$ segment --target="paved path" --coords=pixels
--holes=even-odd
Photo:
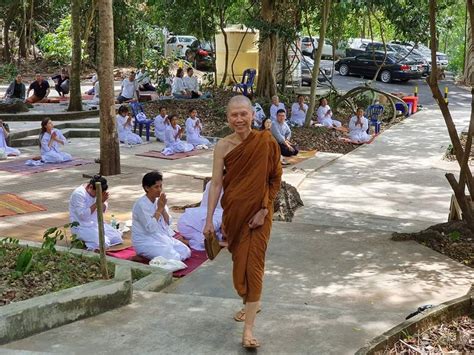
[[[268,254],[262,312],[259,316],[257,334],[264,345],[260,352],[271,354],[351,354],[367,341],[402,321],[407,314],[423,304],[436,304],[466,293],[473,281],[472,270],[444,256],[414,242],[394,242],[389,239],[391,231],[420,229],[446,220],[450,193],[444,178],[445,171],[457,171],[456,164],[443,161],[442,156],[449,141],[439,111],[429,108],[425,111],[388,130],[371,145],[362,147],[345,156],[321,154],[285,171],[284,178],[299,186],[305,206],[298,211],[295,223],[275,223]],[[214,262],[208,262],[191,275],[177,282],[161,293],[139,293],[129,306],[65,326],[2,347],[6,353],[30,351],[53,353],[109,353],[124,354],[135,350],[142,353],[219,354],[241,353],[239,342],[242,325],[231,320],[232,315],[240,306],[231,284],[229,255],[225,252]],[[199,197],[200,181],[193,179],[192,175],[204,176],[210,174],[210,158],[204,155],[173,162],[151,159],[137,159],[134,154],[122,149],[125,175],[112,178],[113,203],[125,210],[140,193],[139,176],[148,169],[159,168],[169,174],[170,196],[180,202]],[[60,171],[55,191],[62,197],[58,201],[48,188],[46,174],[36,177],[42,189],[25,192],[5,174],[0,174],[2,188],[14,189],[20,194],[48,200],[58,211],[65,206],[71,186],[79,183],[81,172],[92,168],[83,168],[72,172]],[[90,139],[71,146],[79,155],[97,154],[97,140]],[[459,129],[464,128],[469,108],[464,97],[454,103]],[[22,176],[23,190],[35,180]],[[18,225],[18,220],[7,218],[7,222]],[[149,149],[145,145],[135,150]]]

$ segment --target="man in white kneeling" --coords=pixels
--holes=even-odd
[[[95,175],[87,184],[84,184],[75,189],[70,198],[69,206],[70,222],[78,222],[79,226],[71,228],[72,233],[76,234],[77,239],[84,241],[88,250],[94,250],[99,248],[98,224],[97,217],[96,192],[95,186],[96,182],[100,182],[102,189],[102,198],[103,204],[102,208],[104,212],[107,208],[107,201],[109,197],[107,181],[105,178],[99,175]],[[122,232],[109,225],[104,223],[105,248],[122,243]]]

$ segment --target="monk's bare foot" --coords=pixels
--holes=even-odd
[[[254,349],[260,347],[260,344],[257,339],[252,336],[248,337],[244,336],[242,339],[242,346],[247,349]]]
[[[234,316],[234,320],[238,322],[244,322],[245,320],[245,309],[243,308],[237,312],[236,313]],[[261,308],[260,307],[257,311],[257,314],[261,312]]]

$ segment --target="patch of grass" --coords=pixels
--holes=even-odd
[[[2,249],[6,252],[0,258],[0,306],[50,293],[102,279],[100,268],[100,262],[98,257],[91,258],[86,256],[69,253],[63,253],[57,252],[53,253],[48,250],[26,247],[15,244],[4,244]],[[27,271],[22,267],[23,272],[17,270],[19,254],[20,256],[25,250],[29,250],[32,255],[32,260]],[[114,275],[114,264],[109,264],[109,275],[111,279]]]

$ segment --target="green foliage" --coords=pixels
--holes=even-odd
[[[50,60],[58,64],[67,64],[71,62],[72,54],[71,20],[71,16],[69,15],[60,21],[60,24],[54,32],[45,34],[38,43],[38,45],[41,49],[46,59]],[[85,41],[82,41],[82,59],[87,59],[87,53],[85,50]]]
[[[17,258],[15,268],[15,276],[19,277],[28,273],[32,267],[34,258],[33,257],[33,252],[31,248],[27,247],[20,252],[20,253]]]
[[[461,236],[461,233],[458,231],[453,231],[449,233],[449,237],[452,242],[456,242],[460,240]]]
[[[72,53],[72,40],[70,32],[71,32],[71,16],[69,15],[61,20],[59,26],[54,33],[48,33],[40,40],[38,44],[44,54],[45,58],[53,61],[57,63],[62,64],[69,63],[71,59]]]
[[[56,246],[58,241],[65,240],[66,244],[70,248],[83,248],[84,246],[83,242],[77,239],[75,234],[70,235],[70,246],[69,243],[67,229],[79,226],[79,222],[72,222],[65,225],[61,227],[52,227],[46,230],[43,235],[43,242],[41,248],[46,251],[53,253],[57,253]]]
[[[11,82],[15,77],[18,73],[17,66],[12,63],[6,63],[8,64],[4,64],[0,65],[0,76],[1,80],[7,82]]]

